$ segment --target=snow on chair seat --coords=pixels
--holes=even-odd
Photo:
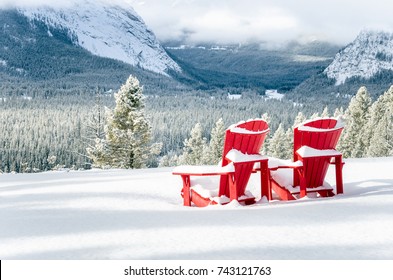
[[[183,166],[177,167],[171,172],[175,175],[180,175],[183,181],[182,195],[184,200],[184,205],[191,206],[191,202],[197,206],[206,206],[212,204],[224,204],[234,200],[248,204],[255,202],[255,197],[250,193],[246,191],[246,187],[253,169],[255,163],[259,162],[262,167],[261,180],[264,181],[262,193],[267,195],[271,192],[268,188],[268,180],[267,157],[261,156],[259,153],[269,129],[267,123],[261,119],[254,119],[231,126],[226,130],[222,155],[221,166]],[[215,178],[195,178],[195,176],[208,177],[215,176]]]
[[[293,174],[292,170],[287,168],[282,168],[284,169],[278,169],[274,171],[271,171],[271,176],[274,181],[278,184],[283,187],[290,193],[293,195],[297,195],[300,194],[300,186],[294,186],[293,183]],[[306,188],[307,193],[317,192],[324,191],[333,191],[333,187],[329,184],[326,181],[322,186],[310,188]]]

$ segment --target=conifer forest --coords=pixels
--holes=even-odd
[[[270,127],[270,134],[263,152],[269,155],[285,158],[291,158],[291,132],[294,126],[309,118],[344,115],[346,126],[339,147],[346,157],[384,156],[393,155],[393,129],[392,125],[393,99],[393,88],[388,89],[378,98],[373,98],[365,86],[350,94],[321,99],[321,102],[299,102],[295,94],[287,93],[283,99],[270,98],[251,90],[240,91],[241,98],[235,99],[228,95],[228,91],[219,89],[202,91],[181,89],[175,92],[155,93],[150,89],[143,96],[144,107],[143,112],[150,125],[150,144],[157,144],[161,147],[139,167],[171,166],[184,163],[213,164],[219,160],[221,143],[224,129],[234,123],[252,118],[266,118]],[[95,166],[91,148],[97,145],[98,139],[105,139],[110,111],[116,107],[115,90],[97,89],[81,90],[79,94],[59,94],[52,96],[43,94],[29,95],[26,90],[20,94],[7,95],[2,91],[0,102],[0,168],[2,172],[36,172],[60,169],[89,169]],[[190,157],[189,153],[194,149],[190,143],[198,143],[200,154]],[[115,164],[107,164],[100,167],[122,167]],[[368,133],[362,133],[364,127],[368,127]],[[29,91],[39,92],[38,88]]]

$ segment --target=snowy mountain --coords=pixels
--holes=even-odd
[[[100,1],[82,0],[84,1],[77,1],[72,5],[54,7],[44,6],[19,8],[18,11],[33,21],[43,22],[48,28],[48,36],[52,36],[51,29],[59,29],[66,30],[73,43],[80,46],[93,54],[98,56],[116,59],[138,67],[158,73],[164,74],[169,70],[180,71],[180,67],[169,57],[158,41],[153,33],[145,24],[141,17],[138,16],[131,6],[125,7],[108,3],[104,3]]]
[[[326,68],[324,72],[328,77],[336,80],[336,85],[343,84],[349,78],[353,77],[370,78],[379,72],[385,70],[393,70],[393,33],[370,31],[362,31],[354,41],[338,53],[332,63]]]

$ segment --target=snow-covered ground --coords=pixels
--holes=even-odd
[[[171,168],[143,170],[97,170],[78,172],[49,172],[38,174],[0,174],[0,259],[223,259],[393,259],[393,158],[347,160],[344,168],[345,194],[331,198],[309,198],[292,202],[275,201],[247,206],[240,206],[233,203],[226,206],[212,206],[205,208],[183,207],[180,195],[181,178],[171,175]],[[253,176],[251,190],[258,196],[258,178]],[[334,184],[333,173],[328,172],[328,181]]]
[[[267,99],[271,99],[282,100],[282,99],[284,96],[284,94],[279,94],[277,90],[266,90],[265,93],[265,95]]]

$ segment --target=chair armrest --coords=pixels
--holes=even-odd
[[[334,149],[327,149],[323,150],[319,149],[315,149],[308,146],[303,146],[297,150],[296,153],[302,158],[322,157],[330,157],[339,156],[343,154]]]
[[[226,175],[234,172],[234,167],[233,163],[229,163],[229,164],[223,167],[217,165],[197,166],[186,165],[182,166],[175,167],[172,172],[173,175],[182,175],[203,176],[225,175]]]
[[[276,158],[270,157],[269,158],[269,162],[268,166],[269,170],[275,170],[285,168],[297,169],[303,167],[303,163],[299,160],[295,162],[294,162],[290,160],[284,160]]]
[[[264,156],[260,154],[245,154],[235,149],[232,149],[227,153],[225,157],[230,161],[236,164],[239,163],[252,163],[259,162],[263,161],[268,160],[268,157]]]

